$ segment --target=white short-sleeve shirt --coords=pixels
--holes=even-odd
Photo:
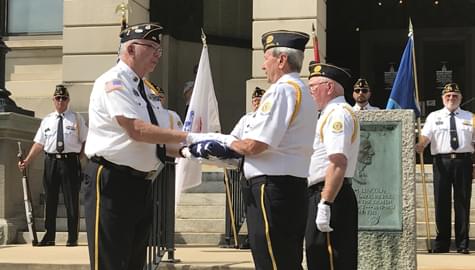
[[[247,133],[249,130],[245,128],[248,127],[253,117],[255,117],[255,112],[249,112],[241,117],[237,124],[234,127],[230,134],[231,135],[235,137],[240,139],[243,137],[245,129]]]
[[[474,149],[473,144],[475,141],[475,135],[473,131],[473,115],[471,112],[459,109],[455,110],[455,121],[459,146],[456,150],[452,150],[450,143],[450,111],[445,108],[433,112],[428,115],[421,133],[431,141],[431,155],[453,153],[473,153]]]
[[[346,102],[344,96],[339,96],[330,101],[321,113],[317,124],[313,148],[315,148],[310,162],[308,182],[309,186],[325,181],[326,172],[329,165],[329,156],[333,154],[343,154],[347,159],[347,167],[345,173],[345,177],[353,177],[355,172],[359,148],[360,136],[359,122],[351,107]]]
[[[89,111],[89,129],[88,138],[85,148],[85,152],[88,157],[96,156],[100,156],[116,164],[129,166],[133,168],[144,172],[153,170],[157,168],[160,162],[156,155],[156,145],[132,140],[126,132],[117,122],[116,117],[121,116],[132,119],[138,119],[150,123],[150,118],[146,107],[146,103],[139,94],[138,86],[140,79],[128,65],[120,60],[115,66],[96,79],[90,98]],[[148,92],[147,95],[152,104],[155,115],[159,114],[159,99],[155,100],[152,93]]]
[[[301,81],[298,73],[290,73],[283,76],[266,91],[261,100],[260,106],[249,123],[244,129],[242,139],[250,139],[262,142],[268,145],[268,149],[256,155],[245,156],[244,169],[245,178],[250,178],[262,175],[289,175],[299,177],[308,177],[308,168],[312,151],[311,147],[313,140],[316,121],[316,107],[309,93],[308,87]],[[297,84],[301,94],[300,99],[298,92],[292,83]]]
[[[80,114],[67,110],[61,114],[63,117],[63,127],[64,149],[62,153],[80,153],[83,144],[86,140],[88,129],[83,118]],[[34,138],[34,141],[39,144],[43,145],[43,148],[46,153],[58,153],[56,149],[57,132],[59,112],[52,112],[43,119],[38,130]]]

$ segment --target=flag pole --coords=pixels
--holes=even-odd
[[[206,48],[207,46],[206,35],[202,27],[201,29],[201,39],[204,47]]]
[[[118,13],[120,12],[121,18],[121,31],[125,30],[127,27],[127,23],[126,14],[129,10],[129,8],[127,4],[123,2],[118,5],[117,6],[115,12]]]
[[[426,246],[429,254],[432,252],[430,237],[429,213],[428,210],[428,196],[426,186],[426,184],[424,158],[423,152],[419,153],[421,177],[422,181],[423,196],[424,208],[424,213],[426,229]],[[415,85],[416,101],[419,105],[419,94],[418,81],[416,69],[416,59],[415,48],[413,27],[411,19],[409,17],[409,31],[412,36],[413,42],[412,50],[413,58],[412,56],[413,61],[414,79]],[[419,137],[418,140],[420,143],[422,140],[421,127],[421,119],[420,114],[417,118],[417,129]]]
[[[315,27],[313,23],[312,24],[312,37],[314,53],[314,59],[316,63],[320,63],[319,49],[318,46],[318,39],[315,32]]]

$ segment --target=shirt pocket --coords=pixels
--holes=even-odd
[[[470,139],[472,134],[473,127],[468,125],[462,125],[462,127],[460,129],[463,135]]]

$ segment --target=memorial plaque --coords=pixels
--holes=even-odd
[[[446,66],[447,62],[443,61],[441,63],[442,65],[441,70],[436,70],[436,89],[440,91],[442,91],[443,87],[448,83],[451,83],[453,80],[453,74],[452,70],[448,70]]]
[[[392,62],[390,63],[389,64],[389,70],[385,72],[384,73],[384,89],[391,92],[393,84],[397,74],[396,70],[395,72],[394,63]]]
[[[360,147],[357,166],[353,182],[353,187],[357,196],[358,206],[358,216],[359,230],[398,231],[402,231],[402,223],[401,180],[402,176],[401,161],[401,122],[381,121],[383,122],[367,122],[361,121]]]

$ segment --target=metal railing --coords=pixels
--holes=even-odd
[[[168,257],[167,262],[175,262],[174,254],[175,248],[175,164],[174,159],[168,157],[165,163],[165,167],[154,182],[152,187],[153,197],[153,219],[147,253],[147,260],[145,268],[147,270],[154,270],[158,268],[161,261],[165,261],[163,258],[167,253]]]
[[[246,181],[241,171],[237,169],[232,170],[230,169],[225,169],[224,177],[224,181],[226,194],[226,203],[225,226],[225,230],[224,247],[231,247],[238,248],[241,241],[239,236],[239,232],[245,220],[245,206],[241,189],[242,181]]]

